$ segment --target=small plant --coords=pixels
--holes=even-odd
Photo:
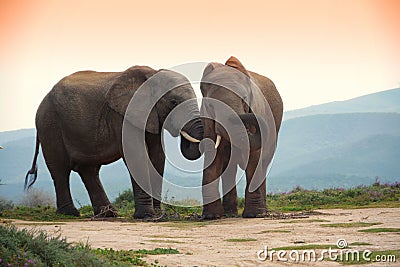
[[[0,216],[4,211],[13,209],[14,205],[13,202],[2,198],[0,198]]]

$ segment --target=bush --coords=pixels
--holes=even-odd
[[[125,189],[121,194],[120,192],[118,196],[115,200],[113,204],[116,206],[120,206],[125,204],[128,203],[134,203],[134,198],[133,194],[132,189]]]
[[[12,201],[7,200],[2,198],[0,198],[0,216],[4,211],[13,209],[14,206]]]
[[[55,205],[55,201],[53,196],[49,193],[45,191],[34,188],[28,190],[24,196],[21,201],[21,205],[24,206],[32,208],[35,207],[47,206],[51,206],[54,207]]]
[[[65,238],[61,238],[60,235],[53,237],[41,230],[27,230],[25,229],[19,230],[13,225],[8,224],[6,225],[0,225],[0,267],[7,266],[98,266],[159,266],[157,262],[149,264],[142,258],[147,255],[176,254],[181,253],[177,250],[172,248],[156,248],[152,250],[140,249],[142,250],[124,250],[118,251],[111,249],[93,249],[87,244],[81,244],[73,245],[67,242]]]
[[[73,246],[64,239],[59,236],[53,237],[42,231],[38,230],[19,230],[13,225],[0,226],[0,236],[2,237],[0,240],[0,266],[102,266],[107,265],[92,254],[89,246],[87,245]]]

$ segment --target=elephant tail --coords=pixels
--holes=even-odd
[[[38,169],[37,164],[37,158],[39,153],[39,149],[40,143],[38,136],[36,136],[36,145],[34,157],[31,169],[27,172],[25,179],[24,189],[26,190],[28,189],[36,182],[37,178],[37,173]],[[29,183],[28,181],[29,179]]]

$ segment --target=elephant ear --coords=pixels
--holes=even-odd
[[[249,73],[248,72],[241,62],[236,58],[236,57],[232,56],[226,61],[225,65],[228,66],[232,67],[238,70],[247,76],[250,77]]]
[[[147,80],[156,73],[156,70],[146,66],[134,66],[121,73],[113,82],[107,92],[106,97],[106,101],[111,108],[123,116],[125,116],[127,108],[133,96],[139,87]],[[139,125],[146,125],[146,131],[154,134],[159,133],[159,123],[158,116],[154,108],[153,108],[148,117],[143,116],[143,112],[136,112],[130,116],[130,120],[136,127],[142,127]],[[135,110],[140,111],[144,111],[148,110],[148,105],[151,101],[153,95],[150,88],[146,87],[143,92],[144,100],[139,102],[135,105]]]

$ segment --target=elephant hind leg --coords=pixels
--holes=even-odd
[[[68,215],[76,216],[80,216],[79,212],[74,205],[72,199],[70,189],[70,176],[71,170],[69,164],[69,159],[65,150],[63,144],[50,144],[52,145],[47,144],[47,140],[42,141],[42,148],[45,160],[53,181],[55,187],[56,195],[57,213]]]
[[[100,180],[99,175],[100,166],[79,166],[77,170],[89,194],[90,199],[93,207],[95,216],[104,217],[116,217],[117,213],[116,209],[112,206],[105,192]]]

